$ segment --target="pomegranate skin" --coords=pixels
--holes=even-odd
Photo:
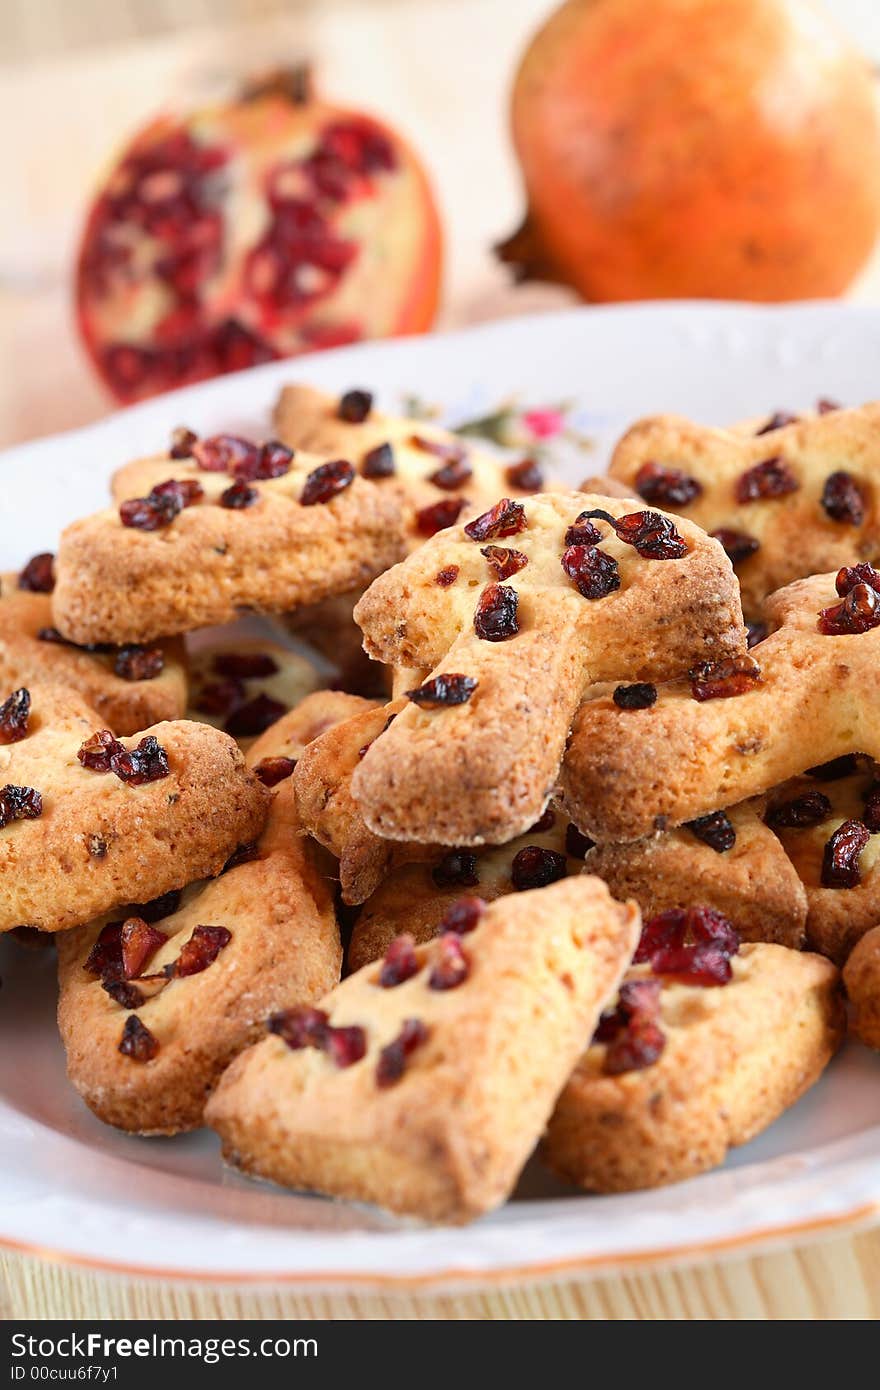
[[[535,36],[521,63],[513,94],[513,136],[526,183],[529,211],[524,225],[497,252],[523,277],[561,280],[592,301],[702,297],[771,301],[839,295],[871,254],[880,226],[880,122],[871,72],[824,11],[810,0],[568,0]]]
[[[426,331],[435,319],[442,273],[442,232],[431,188],[420,161],[394,131],[371,116],[339,108],[314,97],[305,72],[277,75],[238,99],[189,112],[161,114],[129,142],[109,170],[88,212],[76,269],[76,311],[81,340],[114,398],[126,404],[178,386],[279,358],[365,339]]]

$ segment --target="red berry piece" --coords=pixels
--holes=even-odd
[[[264,481],[282,476],[289,472],[294,455],[293,451],[279,441],[273,440],[262,445],[259,449],[232,463],[229,471],[236,480],[242,482]]]
[[[179,908],[182,895],[182,890],[171,890],[159,897],[136,906],[136,914],[148,922],[152,923],[171,916]]]
[[[183,978],[202,972],[215,961],[220,953],[232,939],[232,933],[225,927],[209,925],[197,925],[190,938],[182,947],[173,968],[174,977]]]
[[[761,671],[757,661],[751,656],[743,655],[714,662],[707,661],[692,669],[689,674],[693,698],[702,702],[712,699],[736,697],[747,693],[761,683]]]
[[[110,757],[110,770],[122,781],[131,785],[141,785],[162,779],[171,773],[166,751],[159,743],[155,736],[150,735],[141,739],[136,748],[128,750],[123,747],[113,751]]]
[[[368,418],[373,404],[373,395],[366,390],[352,389],[343,394],[340,398],[338,406],[338,418],[348,423],[361,424]]]
[[[510,487],[515,488],[527,493],[539,493],[545,485],[545,476],[543,470],[534,459],[526,459],[518,463],[510,466],[505,471],[505,480]]]
[[[628,685],[618,685],[615,689],[612,696],[613,702],[619,709],[632,710],[649,708],[655,704],[657,699],[657,687],[650,683],[635,683]]]
[[[31,709],[31,697],[28,689],[23,687],[14,691],[0,706],[0,745],[4,745],[19,742],[27,736]]]
[[[428,476],[427,481],[444,490],[453,491],[462,487],[472,478],[473,472],[471,465],[464,457],[447,463]]]
[[[554,827],[556,819],[555,813],[552,807],[548,806],[540,818],[530,829],[528,833],[533,834],[538,834],[547,833]]]
[[[259,490],[243,481],[239,480],[232,484],[221,493],[219,499],[219,504],[226,509],[241,510],[248,508],[259,500]]]
[[[590,837],[583,834],[576,825],[571,822],[567,828],[565,844],[567,856],[577,859],[582,860],[590,849],[594,847],[595,843]]]
[[[816,403],[816,411],[821,416],[826,414],[836,412],[844,407],[836,400],[826,397],[820,397]]]
[[[212,667],[215,673],[222,676],[242,680],[269,677],[278,674],[280,669],[276,660],[271,654],[260,652],[220,652],[213,658]]]
[[[502,538],[516,534],[527,528],[527,521],[524,508],[520,503],[504,497],[488,511],[464,526],[465,533],[470,539],[480,542],[491,539]]]
[[[255,467],[259,453],[258,446],[252,442],[233,435],[217,435],[195,442],[192,447],[192,454],[198,466],[204,471],[228,473],[236,477],[240,468]]]
[[[125,527],[149,531],[154,531],[169,526],[184,508],[200,500],[204,494],[201,485],[194,481],[170,479],[155,486],[146,498],[125,500],[119,507],[120,520]]]
[[[105,980],[122,980],[124,971],[122,955],[121,934],[123,925],[123,921],[116,921],[108,924],[103,928],[93,945],[84,963],[85,972]]]
[[[482,549],[481,553],[487,560],[497,579],[502,580],[508,579],[523,569],[528,563],[527,557],[521,552],[514,549],[496,546],[489,546]]]
[[[439,940],[428,980],[428,987],[437,991],[446,991],[457,987],[465,981],[470,971],[470,964],[462,948],[459,933],[454,931],[446,931]]]
[[[755,431],[755,437],[769,433],[793,423],[795,423],[800,419],[797,415],[784,411],[777,411],[769,417],[765,424]]]
[[[430,439],[423,436],[414,435],[408,440],[410,447],[429,454],[441,460],[447,465],[457,465],[463,463],[467,457],[467,450],[463,443]],[[468,465],[468,478],[472,471]]]
[[[287,706],[262,692],[232,712],[224,724],[225,731],[236,738],[255,737],[262,733],[287,712]]]
[[[469,702],[479,682],[474,678],[458,673],[442,673],[430,679],[417,688],[406,692],[407,698],[421,708],[438,708],[463,704]]]
[[[732,977],[732,969],[729,956],[722,947],[713,943],[697,943],[678,947],[672,946],[656,951],[651,960],[652,971],[657,974],[676,979],[683,983],[706,987],[726,985]]]
[[[771,809],[766,818],[766,823],[773,829],[790,828],[803,828],[813,826],[822,822],[830,817],[833,811],[832,804],[828,797],[816,790],[811,790],[789,800],[781,803]]]
[[[51,593],[54,588],[54,554],[50,552],[42,552],[31,557],[20,572],[17,581],[17,587],[21,590],[43,593]]]
[[[597,518],[607,522],[621,541],[632,546],[641,558],[657,560],[671,560],[680,558],[688,553],[688,546],[679,533],[671,519],[658,512],[648,511],[631,513],[617,519],[603,509],[593,509],[583,513],[579,520]]]
[[[118,1048],[119,1052],[139,1063],[146,1063],[158,1056],[159,1044],[157,1039],[135,1014],[131,1014],[126,1020]]]
[[[736,832],[727,814],[721,810],[699,817],[686,823],[696,838],[718,853],[728,852],[736,843]]]
[[[709,534],[721,544],[731,562],[734,566],[744,561],[760,549],[760,542],[754,537],[746,533],[730,528],[719,528]]]
[[[244,683],[239,679],[228,678],[220,681],[209,682],[202,687],[195,702],[195,708],[202,713],[215,716],[225,716],[244,702],[246,695]]]
[[[375,447],[364,454],[361,465],[361,470],[364,477],[373,479],[394,476],[396,468],[393,450],[391,444],[386,442]]]
[[[355,472],[351,463],[345,460],[336,460],[320,465],[307,475],[300,499],[300,505],[307,506],[327,503],[350,486],[355,479]]]
[[[149,961],[167,940],[166,935],[142,918],[134,916],[126,919],[121,926],[120,935],[120,948],[122,975],[124,979],[130,979],[140,975]]]
[[[820,611],[817,627],[819,631],[825,635],[860,635],[880,625],[880,595],[869,585],[860,583],[850,590],[841,603],[826,608]]]
[[[742,474],[735,484],[734,493],[736,502],[743,504],[758,500],[773,499],[788,495],[800,489],[800,483],[789,466],[780,456],[774,456],[756,465]]]
[[[573,580],[578,591],[584,598],[595,600],[602,598],[619,589],[621,581],[617,561],[604,551],[592,545],[572,544],[562,553],[561,564],[567,575]]]
[[[852,819],[844,822],[831,836],[824,847],[821,875],[821,882],[824,887],[842,889],[856,888],[861,883],[860,856],[870,838],[870,831],[861,820]]]
[[[518,596],[517,591],[506,585],[494,583],[487,586],[480,598],[475,614],[474,626],[477,636],[483,640],[494,642],[505,641],[515,636],[519,632],[518,613]]]
[[[823,782],[834,781],[851,775],[859,770],[859,754],[847,754],[834,759],[824,764],[807,769],[807,774]]]
[[[463,936],[476,929],[486,911],[486,904],[483,899],[473,896],[464,896],[450,906],[437,927],[436,934],[440,936],[446,933],[455,933]]]
[[[479,883],[476,854],[466,850],[455,849],[450,851],[431,869],[431,876],[435,885],[441,889],[457,885],[464,887],[473,887]]]
[[[875,784],[869,788],[865,796],[865,802],[862,820],[872,834],[880,832],[880,785]]]
[[[351,1025],[340,1027],[330,1027],[327,1031],[324,1044],[325,1050],[339,1068],[345,1068],[356,1063],[364,1057],[367,1049],[366,1032],[360,1025]]]
[[[429,1033],[427,1028],[420,1020],[412,1018],[404,1021],[398,1036],[381,1050],[377,1061],[376,1078],[377,1085],[383,1088],[397,1083],[403,1075],[410,1055],[427,1040]]]
[[[254,768],[255,775],[262,784],[271,788],[288,779],[296,768],[296,759],[281,756],[264,758]]]
[[[419,534],[428,538],[455,524],[467,504],[464,498],[457,497],[442,500],[420,510],[416,514],[416,528]]]
[[[8,784],[0,788],[0,830],[13,821],[25,819],[38,819],[42,814],[43,806],[41,793],[32,787]]]
[[[621,985],[618,1003],[612,1014],[602,1017],[595,1040],[608,1043],[602,1069],[609,1076],[647,1068],[657,1061],[665,1046],[666,1039],[659,1022],[661,986],[658,980],[633,980]]]
[[[635,964],[649,962],[656,974],[670,974],[695,984],[724,984],[730,979],[729,958],[739,951],[739,934],[727,918],[715,909],[698,906],[686,908],[676,908],[657,914],[644,923],[640,941],[633,959]]]
[[[664,466],[655,462],[647,462],[639,468],[635,478],[635,486],[639,496],[652,505],[673,509],[686,506],[702,494],[703,488],[699,481],[680,469]]]
[[[451,565],[440,570],[435,576],[435,583],[442,588],[448,588],[454,583],[458,576],[460,571],[459,567],[455,565]]]
[[[78,759],[84,768],[98,772],[110,772],[110,759],[116,751],[123,751],[123,747],[109,730],[101,730],[93,734],[81,746],[77,754]]]
[[[859,484],[848,472],[842,470],[831,473],[825,482],[821,501],[826,514],[833,520],[847,525],[860,526],[864,520],[865,510],[865,500]]]
[[[870,563],[863,562],[851,567],[843,567],[838,571],[835,581],[836,591],[840,597],[845,597],[858,585],[864,583],[880,595],[880,573]]]
[[[268,1031],[281,1037],[285,1044],[293,1051],[308,1047],[323,1049],[329,1025],[329,1015],[324,1011],[310,1006],[300,1006],[275,1013],[268,1020]]]
[[[114,660],[114,673],[126,681],[142,681],[156,679],[164,670],[164,655],[162,649],[158,647],[147,648],[139,645],[131,645],[120,648]]]
[[[588,518],[588,513],[584,512],[579,515],[574,524],[568,527],[565,534],[564,543],[566,547],[575,546],[592,546],[601,539],[601,533]]]
[[[198,441],[198,436],[191,430],[185,427],[179,427],[173,430],[169,454],[172,459],[184,459],[192,457],[194,448]]]
[[[390,944],[383,959],[378,978],[378,985],[383,988],[390,988],[398,986],[418,973],[420,967],[416,956],[414,939],[410,933],[404,933],[394,939]]]
[[[147,997],[143,991],[125,980],[108,978],[101,981],[101,987],[115,1002],[125,1009],[134,1010],[140,1007],[145,1002]]]
[[[539,846],[530,845],[523,848],[514,857],[511,868],[511,880],[515,891],[526,891],[543,887],[564,878],[567,873],[567,860],[565,855]]]

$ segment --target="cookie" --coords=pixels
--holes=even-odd
[[[120,745],[104,730],[101,719],[76,692],[37,684],[6,699],[0,710],[0,932],[24,925],[54,932],[77,926],[127,903],[147,900],[219,871],[238,844],[254,840],[262,829],[271,795],[248,770],[233,739],[209,726],[182,721],[160,723]]]
[[[296,455],[271,442],[260,449],[237,440],[237,450],[210,440],[192,445],[210,465],[201,467],[195,459],[161,458],[131,464],[116,480],[115,495],[126,497],[120,505],[73,523],[62,534],[56,566],[53,620],[63,635],[78,643],[150,641],[160,634],[176,634],[233,620],[239,607],[280,614],[363,586],[401,556],[399,509],[394,496],[355,474],[349,462]],[[235,472],[215,472],[218,460]]]
[[[222,728],[245,747],[322,684],[322,678],[315,664],[302,654],[271,639],[228,635],[205,638],[201,635],[188,641],[190,677],[189,717]]]
[[[875,926],[862,937],[855,946],[843,970],[843,980],[847,996],[852,1007],[851,1030],[867,1047],[880,1050],[880,927]]]
[[[54,582],[49,554],[30,560],[44,561],[41,577],[28,576],[28,566],[19,574],[0,574],[0,688],[9,690],[38,683],[57,684],[77,691],[109,727],[126,736],[157,721],[180,718],[186,706],[187,682],[183,649],[174,639],[156,643],[146,648],[134,645],[96,651],[79,648],[65,641],[52,625],[51,592]]]
[[[404,940],[385,960],[349,976],[312,1011],[293,1011],[273,1021],[273,1033],[235,1060],[209,1102],[205,1117],[221,1136],[228,1161],[282,1184],[360,1200],[437,1222],[465,1222],[497,1206],[509,1194],[595,1021],[626,967],[640,928],[637,908],[614,903],[601,883],[582,875],[534,892],[510,895],[490,905],[480,918],[471,898],[471,918],[458,914],[460,927],[477,925],[463,936],[451,930],[434,943],[416,948]]]
[[[138,1134],[169,1134],[200,1127],[207,1097],[231,1060],[262,1033],[267,1016],[280,1009],[315,1003],[340,979],[341,949],[333,902],[331,867],[318,847],[300,834],[289,777],[278,784],[263,833],[255,845],[219,877],[192,885],[145,911],[127,907],[121,921],[100,920],[64,933],[59,940],[59,1025],[66,1052],[70,1080],[88,1106],[105,1122]]]
[[[267,758],[285,757],[296,762],[304,757],[310,745],[336,728],[372,710],[375,703],[347,693],[334,690],[318,690],[309,694],[285,715],[280,718],[249,746],[247,757],[249,765],[254,767]],[[332,843],[326,846],[332,850]]]
[[[692,680],[673,681],[658,688],[655,701],[644,708],[621,708],[606,693],[584,702],[576,715],[560,780],[561,799],[567,813],[583,832],[599,842],[635,840],[766,792],[810,767],[856,751],[878,756],[880,737],[873,710],[876,666],[880,655],[880,629],[869,626],[880,596],[852,570],[838,575],[816,576],[790,584],[767,600],[766,614],[774,630],[744,661],[695,667]],[[866,618],[857,611],[860,602],[870,611]]]
[[[655,1187],[693,1177],[722,1163],[729,1149],[746,1143],[766,1128],[816,1082],[842,1040],[845,1024],[836,968],[826,959],[773,944],[751,943],[732,958],[730,983],[714,987],[655,978],[649,965],[633,967],[621,992],[617,1013],[607,1016],[599,1030],[609,1041],[594,1041],[582,1056],[559,1099],[542,1144],[542,1158],[557,1175],[591,1191],[608,1193]]]
[[[643,420],[632,427],[616,447],[609,468],[611,476],[637,492],[647,502],[686,516],[711,533],[720,535],[734,561],[748,615],[756,615],[763,597],[794,580],[856,562],[880,558],[880,515],[877,498],[880,481],[880,403],[853,409],[842,409],[784,422],[776,429],[766,420],[755,433],[699,425],[679,416],[665,415]]]
[[[506,498],[475,522],[445,531],[374,582],[354,611],[370,654],[389,665],[431,668],[431,680],[409,695],[409,704],[370,746],[352,777],[352,791],[369,829],[386,839],[465,845],[508,842],[539,819],[553,789],[571,722],[585,689],[598,680],[652,681],[678,674],[700,660],[737,654],[746,648],[736,579],[720,546],[687,522],[674,523],[658,512],[632,512],[626,502],[573,492],[537,496],[521,504]]]

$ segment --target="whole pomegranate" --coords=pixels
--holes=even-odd
[[[439,290],[442,254],[439,220],[427,178],[415,156],[391,130],[364,114],[343,110],[314,98],[305,71],[275,76],[236,99],[181,116],[162,115],[134,137],[111,170],[88,215],[78,261],[77,306],[80,332],[100,374],[118,401],[129,402],[179,385],[288,355],[365,339],[426,330],[434,320]]]
[[[840,294],[871,252],[880,224],[880,127],[870,71],[813,0],[567,0],[536,35],[522,61],[513,93],[513,132],[527,187],[529,210],[525,223],[498,251],[524,277],[560,279],[591,301],[693,296],[778,300]]]

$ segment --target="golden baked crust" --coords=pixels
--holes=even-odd
[[[54,932],[79,925],[122,904],[147,901],[196,879],[217,873],[238,844],[255,839],[263,827],[270,794],[245,767],[243,755],[231,739],[209,726],[183,721],[160,723],[144,732],[155,736],[167,754],[171,772],[165,778],[140,785],[126,784],[113,774],[88,771],[77,760],[77,750],[103,723],[79,695],[62,687],[33,685],[29,734],[21,741],[0,747],[0,783],[34,788],[43,795],[41,817],[13,821],[0,830],[0,932],[23,924]]]
[[[853,1032],[865,1045],[874,1049],[880,1049],[880,927],[875,926],[858,940],[843,970],[843,980],[846,992],[852,1008],[850,1026]]]
[[[880,403],[806,417],[771,432],[748,435],[739,428],[725,429],[702,426],[675,415],[663,415],[639,421],[620,439],[608,468],[612,476],[633,489],[639,468],[649,462],[681,470],[700,483],[703,492],[680,510],[710,533],[722,527],[744,532],[758,540],[761,548],[737,565],[746,611],[753,616],[766,595],[798,578],[880,556],[880,490]],[[738,503],[733,490],[745,471],[770,458],[782,458],[798,482],[798,489],[780,497]],[[864,519],[856,526],[832,519],[822,505],[823,490],[829,475],[844,469],[862,486]]]
[[[240,511],[218,505],[218,498],[231,482],[229,475],[203,471],[190,462],[163,458],[130,464],[116,487],[118,495],[145,496],[157,482],[173,479],[198,482],[204,490],[203,500],[184,509],[169,526],[150,532],[123,526],[116,507],[75,522],[62,533],[56,566],[57,580],[53,600],[54,624],[70,639],[80,643],[146,641],[164,633],[180,633],[233,620],[239,607],[280,614],[362,586],[402,556],[398,507],[393,496],[360,477],[328,502],[302,506],[299,501],[306,478],[322,460],[300,455],[284,476],[251,484],[260,493],[256,503]]]
[[[352,791],[369,829],[385,838],[460,845],[507,842],[537,821],[553,789],[571,722],[584,689],[597,680],[663,679],[687,669],[696,661],[746,649],[736,580],[721,547],[687,522],[679,523],[688,551],[680,560],[643,560],[600,520],[601,548],[619,564],[620,588],[595,602],[582,598],[561,567],[566,531],[591,504],[618,518],[632,512],[629,503],[575,492],[535,496],[524,503],[527,528],[501,542],[525,555],[529,563],[503,585],[519,595],[519,632],[510,640],[482,641],[473,628],[476,605],[496,577],[476,543],[458,526],[441,533],[373,583],[355,610],[369,653],[390,665],[428,667],[435,673],[463,673],[479,682],[469,702],[437,710],[409,705],[369,748],[352,778]],[[437,584],[436,575],[452,566],[457,572],[451,585]]]
[[[342,1069],[315,1048],[291,1051],[279,1036],[269,1036],[233,1062],[208,1104],[205,1118],[220,1134],[228,1161],[280,1183],[362,1200],[438,1222],[464,1222],[498,1205],[509,1193],[583,1044],[624,971],[639,932],[639,914],[634,905],[616,905],[598,880],[578,876],[534,892],[508,896],[491,905],[476,930],[460,939],[471,973],[457,988],[428,989],[426,969],[435,965],[441,943],[417,948],[421,972],[393,988],[379,988],[375,965],[350,976],[321,1002],[334,1027],[358,1024],[366,1029],[367,1050],[361,1061]],[[404,1020],[417,1018],[429,1029],[427,1039],[413,1051],[397,1084],[377,1085],[378,1052],[398,1036]]]
[[[83,968],[107,918],[63,934],[59,940],[59,1026],[67,1055],[68,1077],[85,1102],[105,1122],[135,1133],[168,1134],[196,1128],[202,1123],[205,1101],[224,1070],[238,1053],[261,1035],[267,1017],[277,1009],[315,1002],[339,981],[341,949],[333,906],[332,879],[322,851],[299,833],[290,781],[279,784],[258,847],[259,858],[231,868],[217,878],[190,886],[177,909],[154,925],[168,938],[141,973],[154,974],[174,960],[198,924],[226,927],[232,938],[207,968],[199,973],[170,980],[158,994],[146,998],[135,1013],[159,1045],[155,1058],[144,1063],[118,1051],[129,1010],[105,992],[100,980]]]
[[[661,994],[661,1027],[666,1036],[666,1047],[652,1066],[615,1075],[602,1073],[606,1044],[595,1043],[585,1052],[559,1099],[542,1144],[542,1158],[559,1176],[595,1192],[618,1192],[654,1187],[692,1177],[721,1163],[729,1148],[744,1144],[768,1126],[817,1080],[842,1040],[845,1024],[837,969],[826,959],[773,944],[746,944],[732,961],[733,980],[722,988],[664,982]],[[649,975],[649,966],[634,967],[627,979]]]
[[[314,662],[299,652],[270,639],[230,635],[228,630],[221,635],[198,635],[188,640],[190,681],[189,709],[186,717],[222,728],[246,748],[272,723],[300,704],[305,697],[322,686],[322,678]]]

